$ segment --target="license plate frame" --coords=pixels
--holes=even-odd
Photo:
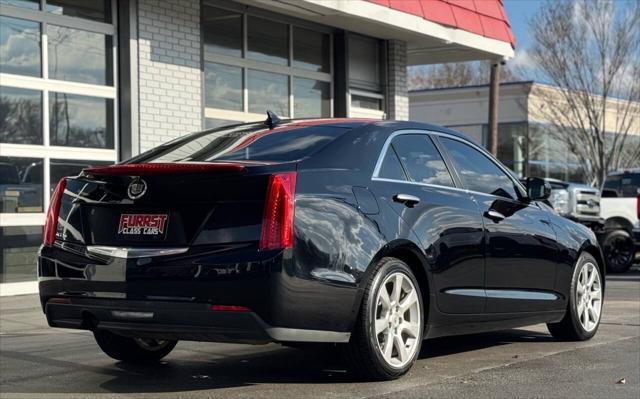
[[[152,211],[150,212],[121,212],[118,221],[116,228],[116,236],[118,240],[127,241],[165,241],[167,237],[168,233],[170,218],[170,213],[167,211]]]

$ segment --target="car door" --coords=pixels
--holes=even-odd
[[[524,190],[509,173],[481,150],[457,138],[440,136],[439,141],[452,161],[459,178],[478,204],[484,222],[486,242],[485,290],[488,313],[537,311],[556,309],[563,306],[562,298],[554,289],[558,255],[555,232],[550,225],[547,211],[543,210],[538,204],[527,200]]]
[[[485,305],[484,297],[459,295],[459,289],[474,289],[482,292],[484,287],[483,226],[476,203],[458,186],[433,141],[427,134],[413,133],[394,134],[386,144],[375,171],[372,183],[372,190],[397,213],[418,237],[426,255],[433,282],[435,299],[439,310],[445,313],[481,313]]]

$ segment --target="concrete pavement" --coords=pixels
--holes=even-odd
[[[48,328],[36,296],[0,297],[0,398],[108,398],[112,397],[155,398],[293,398],[310,397],[349,398],[424,398],[499,397],[640,398],[640,268],[629,273],[608,278],[603,322],[596,337],[588,342],[574,343],[555,342],[548,334],[544,325],[500,332],[431,340],[425,342],[420,358],[410,373],[400,380],[380,383],[354,382],[344,371],[338,356],[331,350],[305,350],[286,348],[275,344],[260,346],[182,342],[161,364],[154,366],[129,366],[113,361],[100,351],[89,332]],[[624,377],[626,384],[616,383]]]

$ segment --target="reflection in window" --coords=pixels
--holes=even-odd
[[[211,107],[224,109],[241,111],[243,109],[242,84],[242,68],[214,63],[205,63],[205,103],[207,107]]]
[[[264,114],[266,110],[270,110],[281,116],[289,116],[288,77],[289,76],[254,70],[248,70],[248,90],[249,112]]]
[[[446,148],[453,161],[460,176],[467,189],[478,192],[514,199],[518,198],[513,181],[492,161],[482,153],[468,145],[457,140],[446,138],[440,138],[441,142]]]
[[[248,16],[248,52],[247,57],[254,60],[282,65],[288,65],[288,60],[289,56],[288,51],[288,25],[275,22],[271,20]]]
[[[293,27],[293,67],[302,68],[322,72],[328,72],[330,59],[329,52],[329,35],[298,27]]]
[[[378,177],[382,178],[402,181],[406,181],[407,178],[401,164],[393,147],[394,146],[389,146],[384,158],[379,172]]]
[[[49,111],[50,141],[51,145],[102,148],[114,149],[113,112],[113,100],[86,96],[63,93],[51,92],[49,96]]]
[[[113,164],[113,162],[100,161],[82,160],[50,159],[50,182],[49,195],[51,195],[57,184],[63,177],[76,176],[84,169],[96,166],[104,166]]]
[[[0,88],[0,143],[35,144],[42,144],[42,95],[40,91],[7,87]]]
[[[5,73],[34,76],[41,76],[40,35],[40,23],[2,16],[0,16],[0,72]]]
[[[8,5],[9,6],[25,8],[36,10],[40,9],[39,8],[40,2],[39,0],[0,0],[0,6]]]
[[[350,86],[360,88],[366,90],[379,91],[382,89],[381,78],[380,41],[376,39],[371,38],[354,34],[349,34],[349,74]]]
[[[329,88],[329,83],[310,79],[293,77],[294,112],[296,118],[330,117],[331,113],[331,108]]]
[[[377,110],[382,110],[382,99],[352,94],[351,97],[351,105],[352,107],[368,109]]]
[[[453,187],[454,185],[452,178],[444,162],[442,157],[429,137],[422,135],[402,135],[395,138],[392,142],[392,146],[402,162],[409,177],[412,181],[426,184],[430,184]]]
[[[48,25],[48,45],[49,75],[50,79],[56,79],[104,85],[113,85],[111,66],[111,36],[64,27]]]
[[[110,23],[111,21],[111,13],[110,0],[93,0],[89,1],[85,0],[47,0],[46,10],[52,13],[62,15],[88,19],[96,21]]]
[[[36,213],[43,212],[43,160],[36,158],[0,157],[0,213]]]
[[[204,47],[205,54],[216,53],[236,57],[242,57],[242,14],[208,6],[204,6],[202,21],[203,25]]]
[[[0,227],[0,249],[1,253],[0,266],[0,283],[9,283],[16,282],[31,281],[36,278],[37,254],[39,247],[42,242],[43,226],[13,226],[9,227]]]

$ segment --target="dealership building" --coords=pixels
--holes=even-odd
[[[528,176],[559,179],[566,181],[588,183],[579,167],[578,156],[568,149],[564,131],[558,131],[555,125],[558,121],[549,120],[549,113],[542,110],[551,103],[551,99],[559,98],[560,88],[531,81],[520,81],[500,84],[497,157],[520,177]],[[463,132],[484,146],[488,145],[488,119],[487,114],[489,85],[467,86],[409,91],[410,119],[449,127]],[[609,98],[606,107],[606,126],[607,138],[612,140],[614,136],[620,134],[620,127],[627,126],[626,148],[633,149],[640,145],[640,103],[635,102],[631,103],[614,98]]]
[[[409,118],[406,66],[472,60],[502,60],[512,57],[514,40],[501,0],[164,0],[0,0],[0,295],[36,291],[36,254],[42,238],[42,230],[51,191],[61,176],[77,174],[83,167],[117,162],[186,133],[231,123],[263,120],[267,109],[290,118],[331,117]]]

